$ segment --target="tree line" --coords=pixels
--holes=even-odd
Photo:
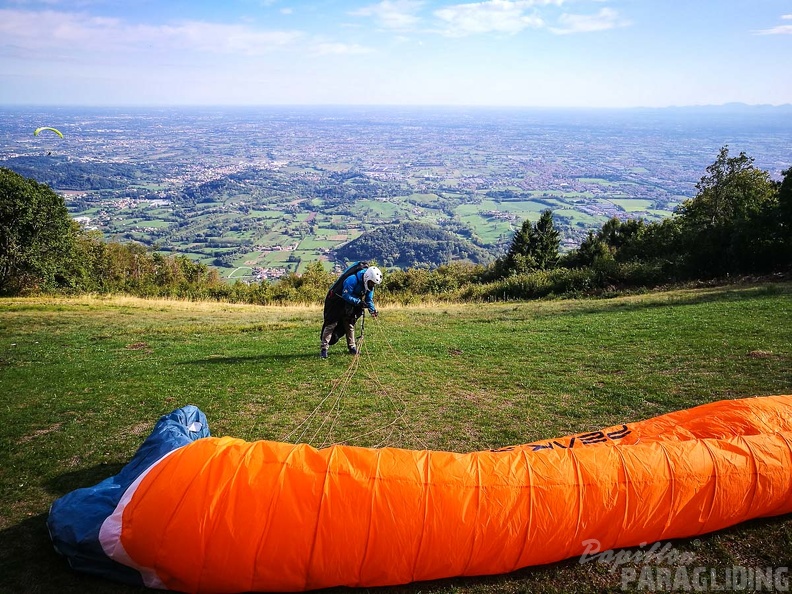
[[[586,237],[578,248],[562,255],[559,251],[560,237],[551,209],[544,210],[536,223],[526,220],[514,235],[506,253],[490,264],[449,263],[430,269],[425,267],[388,271],[378,296],[381,301],[413,302],[430,297],[445,300],[482,301],[535,298],[550,295],[579,295],[735,275],[749,275],[791,271],[792,263],[792,167],[783,172],[781,182],[774,181],[768,172],[755,167],[753,159],[744,153],[732,157],[724,146],[696,186],[697,195],[681,204],[672,216],[659,222],[612,219]],[[69,216],[63,199],[47,186],[0,167],[0,295],[15,295],[50,292],[71,293],[124,293],[141,296],[223,300],[253,303],[320,302],[335,277],[318,262],[311,264],[302,275],[290,274],[274,283],[224,283],[215,269],[181,256],[164,256],[136,243],[105,242],[99,233],[83,231]]]
[[[449,231],[426,224],[410,221],[393,225],[385,226],[364,234],[336,250],[336,255],[347,261],[372,260],[385,267],[397,266],[401,268],[433,268],[453,260],[466,260],[477,264],[490,259],[486,251]]]

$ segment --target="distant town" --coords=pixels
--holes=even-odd
[[[0,109],[0,165],[54,187],[63,196],[75,221],[113,241],[138,241],[162,253],[180,254],[219,268],[227,279],[272,280],[319,260],[329,268],[344,266],[334,251],[363,234],[394,223],[421,222],[445,230],[497,257],[524,219],[536,220],[543,210],[550,209],[563,237],[562,248],[570,249],[611,217],[656,220],[669,216],[680,203],[696,194],[696,184],[724,144],[735,154],[744,151],[775,178],[791,164],[792,120],[788,111],[760,110],[576,110],[349,108],[128,109],[10,108]],[[38,126],[54,126],[64,135],[32,135]]]

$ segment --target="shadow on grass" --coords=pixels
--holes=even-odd
[[[27,519],[9,528],[0,531],[0,593],[48,594],[54,592],[61,594],[137,594],[157,591],[118,583],[72,570],[65,559],[54,550],[46,526],[46,514],[42,513]],[[448,579],[389,587],[357,589],[353,588],[333,588],[317,591],[321,594],[356,594],[360,593],[379,594],[442,592],[468,591],[492,594],[505,591],[518,592],[567,592],[562,584],[560,588],[547,587],[548,570],[556,566],[573,568],[575,563],[569,560],[547,568],[524,569],[506,576],[490,576]],[[577,583],[576,592],[594,592],[598,590]]]
[[[233,356],[227,357],[215,356],[189,361],[180,362],[179,365],[196,365],[219,364],[233,364],[256,363],[261,363],[302,359],[314,359],[319,360],[319,355],[318,350],[316,352],[306,353],[284,354],[266,354],[251,356]]]
[[[123,594],[155,591],[125,585],[73,571],[65,560],[54,551],[46,527],[46,515],[42,512],[0,532],[0,592],[78,594]],[[504,592],[555,594],[570,592],[588,593],[621,591],[620,573],[612,564],[582,563],[575,557],[554,564],[524,568],[504,575],[453,578],[389,587],[360,589],[334,588],[317,591],[321,594],[342,593],[394,594],[400,592],[415,594],[422,592],[467,592],[471,594],[494,594]],[[757,519],[714,533],[693,538],[669,541],[674,550],[693,552],[694,566],[724,568],[738,565],[754,567],[785,567],[789,565],[788,551],[792,545],[792,514],[770,518]],[[624,550],[633,552],[640,549],[633,547]],[[641,565],[627,564],[640,569]]]
[[[73,571],[65,560],[53,548],[46,525],[47,513],[42,513],[31,517],[15,525],[0,531],[0,592],[7,593],[46,594],[54,592],[61,594],[83,594],[87,592],[98,594],[126,593],[150,591],[142,588],[131,587]]]
[[[110,464],[103,464],[62,474],[51,479],[44,484],[47,491],[57,496],[63,495],[73,490],[81,488],[93,486],[110,477],[118,474],[125,464],[121,463],[114,463]]]

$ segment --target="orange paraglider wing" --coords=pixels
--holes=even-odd
[[[145,585],[188,592],[295,591],[336,586],[382,586],[454,576],[501,573],[583,554],[593,538],[603,550],[702,534],[754,518],[792,512],[792,395],[717,402],[643,421],[499,450],[468,453],[335,446],[319,450],[306,445],[260,441],[251,443],[229,437],[190,439],[144,468],[118,498],[97,531],[98,542],[107,558],[129,572],[133,569]],[[58,550],[69,548],[57,538],[58,516],[79,503],[57,500],[48,521]]]

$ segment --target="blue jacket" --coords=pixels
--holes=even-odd
[[[360,270],[357,274],[349,276],[343,283],[343,291],[341,297],[346,301],[354,306],[364,306],[368,308],[369,312],[373,313],[377,311],[373,301],[373,290],[366,291],[363,279],[366,270]]]

